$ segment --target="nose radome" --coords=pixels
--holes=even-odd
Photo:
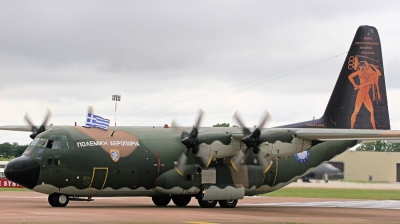
[[[7,179],[12,181],[25,187],[31,189],[35,187],[37,183],[40,171],[40,166],[36,161],[29,157],[23,155],[23,156],[16,158],[12,160],[8,163],[7,164],[5,168],[4,173]]]

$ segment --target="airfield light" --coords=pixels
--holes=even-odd
[[[120,95],[114,94],[116,95],[112,95],[112,101],[115,101],[115,127],[116,125],[116,117],[117,105],[117,101],[121,101],[121,95]]]

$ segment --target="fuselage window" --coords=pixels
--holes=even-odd
[[[48,165],[53,165],[53,157],[48,157],[47,162],[48,160]]]
[[[54,155],[54,165],[59,166],[61,165],[61,160],[60,155]]]
[[[56,166],[60,166],[61,164],[61,159],[60,155],[56,155],[52,156],[49,156],[47,159],[47,161],[48,165],[53,166],[53,165]]]

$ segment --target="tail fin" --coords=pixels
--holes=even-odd
[[[320,119],[303,122],[295,124],[282,126],[282,127],[323,128],[360,129],[390,129],[390,125],[387,102],[386,88],[384,74],[380,39],[376,28],[371,26],[360,26],[357,31],[331,96],[326,109],[323,115]]]

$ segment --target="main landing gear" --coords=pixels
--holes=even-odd
[[[177,206],[179,207],[183,207],[187,205],[191,200],[191,196],[181,195],[177,196],[153,196],[152,199],[153,203],[157,206],[163,207],[168,205],[172,198],[173,203]]]
[[[235,200],[207,200],[203,201],[202,199],[198,198],[198,202],[200,206],[200,207],[205,208],[214,208],[216,205],[217,203],[217,201],[220,206],[220,207],[225,208],[232,208],[236,207],[238,201],[237,199]]]
[[[153,202],[156,206],[163,207],[167,206],[170,203],[171,199],[176,206],[180,207],[184,207],[189,204],[191,200],[191,196],[185,195],[181,195],[177,196],[153,196],[152,199]],[[239,200],[207,200],[203,201],[201,198],[197,198],[198,202],[201,208],[212,208],[216,207],[217,203],[223,208],[233,208],[237,205],[238,201]]]

